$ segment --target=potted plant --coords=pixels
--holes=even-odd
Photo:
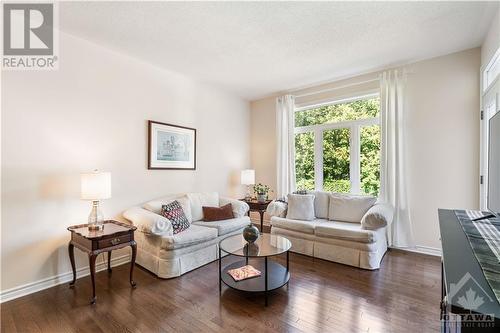
[[[261,183],[257,183],[259,184],[255,184],[253,187],[254,192],[257,194],[257,200],[260,202],[264,202],[268,199],[268,195],[271,190],[269,186]]]

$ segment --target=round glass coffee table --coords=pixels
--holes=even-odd
[[[237,235],[228,237],[220,241],[219,246],[219,291],[222,292],[222,283],[234,289],[249,292],[265,292],[265,304],[267,307],[268,301],[268,292],[278,289],[289,283],[290,276],[289,269],[289,251],[292,245],[290,241],[286,238],[281,236],[266,234],[262,234],[255,242],[250,244],[246,242],[242,235]],[[232,276],[228,273],[229,270],[239,268],[248,264],[249,258],[256,258],[264,260],[252,260],[251,266],[262,272],[260,276],[239,281],[235,281]],[[231,263],[222,268],[223,253],[232,256],[241,257],[245,259]],[[269,257],[275,256],[286,253],[286,267],[274,261],[268,260]]]

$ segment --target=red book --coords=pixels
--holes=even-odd
[[[232,276],[232,277],[236,282],[247,279],[260,276],[261,272],[250,265],[247,265],[242,267],[235,269],[228,270],[228,274]]]

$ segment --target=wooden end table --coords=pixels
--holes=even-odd
[[[239,200],[245,202],[249,205],[250,209],[249,208],[248,216],[250,216],[250,212],[252,211],[259,212],[260,216],[260,231],[263,232],[263,222],[264,214],[267,209],[268,205],[273,201],[271,200],[267,200],[263,202],[259,202],[259,201],[255,199],[249,200],[243,199]]]
[[[137,228],[135,226],[111,220],[104,221],[104,229],[100,231],[92,231],[88,229],[88,224],[77,225],[66,228],[71,232],[71,239],[68,246],[68,250],[72,268],[73,278],[70,287],[74,286],[76,279],[76,270],[74,256],[74,246],[88,254],[91,279],[92,283],[92,297],[90,303],[94,305],[96,301],[95,284],[95,266],[97,256],[101,253],[108,252],[108,272],[111,273],[111,251],[130,246],[132,249],[132,254],[130,272],[130,283],[133,288],[137,286],[133,279],[133,272],[137,251],[137,244],[134,239],[134,232]]]

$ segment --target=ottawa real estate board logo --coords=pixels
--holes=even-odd
[[[58,65],[58,39],[56,26],[57,18],[55,14],[55,3],[17,3],[3,3],[3,47],[2,68],[8,70],[50,70],[57,69]]]
[[[495,323],[494,314],[489,313],[487,309],[491,309],[491,304],[496,304],[496,300],[486,292],[468,271],[457,283],[449,283],[447,299],[446,303],[447,309],[446,313],[442,318],[444,326],[446,332],[459,332],[463,329],[470,329],[475,332],[477,330],[495,328]],[[458,304],[463,310],[458,314],[453,312],[452,304]]]

